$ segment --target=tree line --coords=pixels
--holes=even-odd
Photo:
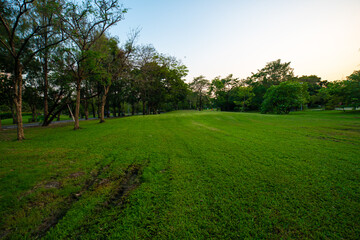
[[[344,80],[333,81],[321,80],[321,78],[315,75],[303,76],[299,77],[294,75],[294,69],[290,67],[290,62],[282,63],[280,59],[266,64],[266,66],[245,79],[234,78],[232,74],[224,78],[217,77],[210,81],[203,76],[196,77],[190,84],[191,89],[195,95],[195,107],[200,110],[204,108],[215,108],[224,111],[259,111],[262,113],[267,113],[286,114],[293,110],[301,110],[305,108],[323,108],[328,110],[335,109],[336,106],[341,108],[350,107],[354,109],[360,106],[360,71],[355,71]]]
[[[73,113],[75,131],[80,128],[79,121],[82,114],[87,119],[90,113],[97,114],[101,122],[105,122],[105,115],[109,115],[111,108],[114,115],[123,114],[122,105],[130,104],[133,112],[141,110],[143,114],[158,113],[163,104],[170,108],[178,108],[179,103],[186,97],[188,89],[183,79],[187,72],[186,67],[179,61],[173,57],[158,53],[151,45],[139,46],[134,45],[140,31],[134,31],[129,34],[129,38],[121,44],[119,40],[107,32],[109,28],[124,19],[124,14],[128,11],[116,0],[88,0],[84,1],[58,0],[25,0],[21,1],[9,0],[2,0],[0,4],[0,70],[1,74],[0,85],[1,96],[0,101],[3,111],[9,110],[17,126],[17,135],[18,141],[24,139],[22,114],[23,108],[31,109],[34,121],[40,108],[42,112],[42,125],[47,126],[62,113],[66,112]]]
[[[123,116],[125,112],[151,114],[179,109],[195,109],[214,108],[224,111],[260,111],[264,113],[286,114],[293,110],[321,106],[331,110],[337,106],[349,106],[358,107],[360,103],[360,71],[356,71],[345,80],[332,82],[324,81],[315,75],[298,77],[290,66],[290,62],[283,63],[279,60],[267,63],[265,67],[245,79],[239,79],[231,75],[224,78],[217,77],[210,81],[203,76],[195,77],[189,84],[183,80],[189,70],[177,58],[159,53],[152,45],[137,45],[136,41],[139,35],[139,30],[132,31],[126,40],[122,41],[109,34],[108,29],[124,19],[127,10],[116,0],[88,0],[84,1],[58,0],[0,0],[0,110],[9,114],[17,125],[17,137],[19,141],[25,138],[23,129],[22,110],[31,111],[33,122],[40,118],[43,126],[47,126],[62,114],[69,114],[74,118],[74,130],[80,129],[79,118],[97,117],[101,123],[105,122],[105,117],[114,116]]]

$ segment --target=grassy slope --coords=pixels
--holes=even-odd
[[[15,141],[15,131],[3,131],[0,135],[1,166],[0,171],[0,215],[0,235],[13,238],[41,236],[51,239],[68,237],[99,238],[174,238],[179,239],[194,238],[243,238],[247,237],[266,238],[357,238],[360,234],[360,156],[360,117],[358,113],[322,112],[293,113],[287,116],[280,116],[240,113],[206,112],[201,113],[184,111],[154,116],[139,116],[128,118],[108,120],[105,124],[99,124],[95,121],[81,122],[83,129],[74,132],[71,126],[25,129],[27,140],[21,143]],[[121,200],[116,199],[125,175],[129,172],[129,166],[139,168],[141,186],[130,190]]]

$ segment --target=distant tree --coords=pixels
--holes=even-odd
[[[138,32],[134,32],[130,37],[123,48],[119,48],[117,39],[108,37],[104,35],[93,45],[92,52],[97,53],[97,57],[92,59],[95,59],[95,63],[92,68],[92,72],[96,71],[98,76],[99,75],[98,79],[103,89],[102,94],[101,104],[100,111],[100,123],[105,122],[105,115],[104,115],[106,100],[112,84],[117,81],[121,81],[121,77],[122,78],[129,74],[131,69],[129,59],[130,55],[135,51],[134,44],[137,37]]]
[[[187,84],[190,91],[188,93],[186,97],[186,102],[188,103],[189,109],[195,109],[198,107],[196,106],[197,100],[197,93],[193,92],[191,89],[191,88],[190,84]]]
[[[190,87],[192,90],[192,91],[196,93],[197,97],[197,104],[196,104],[199,111],[202,111],[204,106],[204,100],[207,96],[207,93],[209,89],[210,85],[209,81],[203,76],[202,75],[198,77],[195,77],[191,83],[190,82]]]
[[[153,93],[152,89],[156,88],[152,82],[154,80],[150,73],[156,73],[150,69],[159,67],[155,59],[160,55],[156,52],[155,48],[151,45],[146,45],[144,46],[138,46],[136,53],[135,66],[132,72],[132,78],[133,82],[132,90],[136,90],[139,96],[140,102],[141,100],[142,104],[143,115],[144,115],[150,112],[146,110],[149,109],[149,99],[151,98],[151,94]]]
[[[247,108],[250,103],[251,103],[252,99],[255,95],[251,86],[240,86],[233,89],[230,94],[230,100],[233,101],[236,106],[237,107],[233,110],[239,110],[244,112]]]
[[[155,114],[163,107],[167,109],[176,109],[181,101],[183,101],[186,97],[188,88],[184,82],[183,78],[187,73],[187,68],[179,61],[175,58],[170,56],[166,56],[158,53],[153,46],[149,45],[138,47],[134,64],[130,78],[132,79],[129,83],[128,87],[132,95],[127,98],[131,103],[133,105],[135,101],[140,100],[142,103],[143,114],[148,114],[153,113]]]
[[[161,65],[155,60],[151,62],[149,62],[142,66],[141,71],[141,77],[145,80],[148,85],[145,98],[147,102],[147,114],[155,113],[156,115],[158,108],[159,110],[160,103],[164,102],[165,98],[166,91],[164,87],[164,81],[166,77],[166,67]]]
[[[256,73],[252,73],[252,75],[244,82],[253,88],[253,93],[255,94],[251,101],[250,108],[256,110],[260,109],[261,105],[263,101],[264,94],[265,94],[268,88],[274,85],[278,85],[283,82],[290,80],[294,77],[293,68],[290,67],[290,62],[281,63],[281,59],[267,63],[265,67],[261,69]]]
[[[182,78],[182,74],[180,74],[175,70],[169,70],[167,74],[166,83],[165,82],[166,94],[165,103],[171,104],[172,109],[174,109],[178,110],[179,108],[179,103],[183,102],[186,98],[189,92],[189,90],[188,86],[184,81]]]
[[[267,88],[259,82],[252,82],[248,85],[252,87],[252,91],[254,95],[252,98],[251,102],[249,104],[249,108],[252,110],[260,110],[261,108],[262,103],[264,99],[264,96],[268,88]]]
[[[188,86],[183,78],[187,75],[188,71],[185,65],[183,65],[180,61],[173,57],[169,56],[160,55],[158,60],[160,64],[163,68],[164,73],[163,86],[165,90],[164,104],[171,106],[171,109],[178,109],[180,102],[184,101],[189,91]]]
[[[319,96],[321,93],[321,95],[324,99],[325,105],[325,109],[329,110],[333,110],[336,107],[345,108],[347,100],[346,94],[345,81],[333,81],[327,83],[326,88],[323,88],[319,90]]]
[[[353,107],[355,111],[355,109],[360,106],[360,70],[356,71],[354,71],[351,75],[347,77],[347,81],[345,83],[345,91],[347,103]]]
[[[310,96],[316,95],[317,91],[318,92],[320,88],[321,90],[321,85],[322,83],[321,78],[315,75],[310,75],[308,76],[304,75],[300,77],[295,77],[294,80],[303,83],[307,83],[308,87],[308,91]]]
[[[253,73],[249,80],[250,84],[252,82],[259,82],[267,88],[268,88],[273,85],[278,85],[282,82],[288,81],[294,77],[293,68],[290,67],[291,62],[280,63],[282,62],[279,58],[278,60],[267,63],[265,67],[260,70],[259,69],[257,73]]]
[[[294,77],[292,80],[302,83],[306,83],[308,87],[308,91],[310,96],[310,102],[309,100],[310,106],[311,107],[315,107],[323,104],[322,100],[321,95],[318,94],[320,89],[322,88],[323,81],[322,83],[321,78],[315,75],[311,75],[307,76],[304,75],[300,77]]]
[[[292,81],[289,81],[278,84],[280,85],[274,85],[269,88],[265,94],[261,109],[261,113],[269,113],[284,114],[288,114],[291,109],[300,107],[302,104],[306,103],[308,98],[307,85],[306,83],[302,84],[297,82]]]
[[[232,74],[231,74],[224,78],[216,77],[216,78],[212,80],[209,91],[214,95],[213,102],[215,107],[219,108],[223,111],[232,111],[236,105],[233,100],[230,99],[230,96],[233,89],[238,86],[239,82],[239,79],[235,78],[234,78]],[[234,94],[231,95],[234,97]]]

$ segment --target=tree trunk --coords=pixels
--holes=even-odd
[[[100,95],[99,93],[97,105],[98,105],[98,117],[100,120],[101,116],[101,102]]]
[[[135,103],[132,103],[131,108],[132,106],[132,115],[135,115]]]
[[[36,122],[36,117],[37,119],[36,114],[36,106],[32,106],[31,108],[32,114],[32,120],[30,121],[35,122]]]
[[[13,124],[16,124],[17,122],[16,118],[16,114],[14,110],[14,104],[12,101],[11,106],[11,110],[13,122]]]
[[[74,118],[75,118],[74,130],[80,129],[79,128],[79,120],[80,106],[81,90],[80,92],[81,88],[81,80],[79,79],[77,79],[77,84],[76,91],[77,89],[76,101],[75,114]]]
[[[84,107],[85,116],[85,120],[88,120],[89,113],[88,108],[88,100],[89,99],[85,98]]]
[[[106,97],[104,94],[102,97],[101,103],[100,118],[100,123],[101,123],[105,122],[104,115],[105,105],[106,101]]]
[[[116,117],[116,105],[114,102],[113,107],[113,117]]]
[[[92,108],[93,118],[96,118],[96,112],[95,111],[94,98],[91,103],[92,104]]]
[[[47,126],[54,120],[57,115],[58,119],[59,117],[60,116],[62,111],[66,109],[67,106],[68,108],[70,113],[70,117],[72,117],[72,116],[69,105],[66,103],[63,104],[63,105],[59,107],[59,109],[55,111],[53,110],[51,110],[52,114],[50,114],[49,118],[45,121],[44,122],[42,126]]]
[[[47,50],[45,50],[44,63],[43,69],[44,75],[44,116],[47,116],[48,114],[48,57]],[[45,41],[47,41],[47,37],[46,36]]]
[[[106,100],[107,94],[110,88],[110,85],[105,87],[104,85],[104,93],[101,100],[101,108],[100,123],[101,123],[105,122],[104,115]]]
[[[73,114],[72,114],[71,109],[72,109],[72,106],[71,106],[71,108],[69,107],[69,112],[68,113],[69,118],[72,118],[75,119],[73,118]],[[72,104],[71,104],[72,105]]]
[[[1,117],[0,115],[0,131],[2,131],[2,130]]]
[[[202,97],[200,94],[200,99],[199,106],[200,104],[199,109],[199,111],[202,111],[202,106],[203,108],[202,103]]]
[[[147,114],[146,113],[146,110],[145,101],[142,102],[143,108],[143,115]]]
[[[20,141],[24,139],[25,139],[24,134],[23,126],[22,113],[22,81],[23,83],[22,74],[22,67],[19,60],[17,60],[19,59],[15,60],[15,69],[14,88],[14,102],[16,109],[17,129],[17,139]]]
[[[58,114],[57,119],[57,121],[60,121],[61,110]]]
[[[108,99],[106,99],[105,106],[104,110],[105,108],[105,116],[108,118],[110,118],[110,110],[109,103]]]

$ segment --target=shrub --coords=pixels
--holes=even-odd
[[[269,88],[264,96],[264,100],[261,107],[261,113],[269,113],[284,114],[288,114],[291,109],[299,107],[307,102],[309,98],[309,94],[307,91],[307,83],[303,84],[298,82],[288,81],[287,82],[283,82],[278,85],[274,85]]]

